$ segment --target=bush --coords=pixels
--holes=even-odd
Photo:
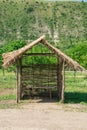
[[[68,53],[72,58],[78,62],[84,67],[87,69],[87,42],[85,41],[86,42],[81,42],[76,45],[68,51]]]
[[[2,54],[8,52],[16,50],[26,45],[27,44],[23,41],[11,41],[11,42],[1,46],[0,49],[0,67],[1,69],[2,61]]]
[[[34,8],[32,6],[26,9],[28,10],[25,12],[30,13],[34,11]]]

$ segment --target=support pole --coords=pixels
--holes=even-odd
[[[21,71],[22,73],[21,64],[21,60],[20,58],[17,62],[17,73],[16,71],[17,75],[17,103],[20,101],[21,97],[21,88],[22,90],[21,85]]]
[[[58,97],[59,99],[63,104],[64,100],[64,95],[65,83],[65,79],[64,66],[64,62],[59,56],[58,69],[58,75],[57,73],[58,79],[57,77],[58,81]]]
[[[19,100],[19,88],[18,90],[19,86],[19,83],[18,78],[19,80],[18,73],[19,73],[18,70],[19,72],[18,64],[17,62],[17,66],[16,73],[17,77],[16,81],[17,79],[16,84],[17,92],[16,99],[18,104]]]

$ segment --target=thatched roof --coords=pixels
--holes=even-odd
[[[62,52],[58,49],[53,46],[45,40],[45,36],[41,36],[41,37],[28,45],[25,46],[20,49],[18,49],[18,50],[7,53],[5,53],[1,56],[3,56],[3,67],[6,68],[7,68],[17,61],[17,59],[19,59],[24,53],[35,45],[39,43],[40,42],[45,45],[53,52],[59,57],[63,59],[65,63],[66,63],[70,66],[74,68],[75,70],[79,70],[84,71],[85,69],[78,63]]]

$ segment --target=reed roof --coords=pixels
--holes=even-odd
[[[71,58],[58,49],[56,48],[46,41],[45,36],[41,36],[41,37],[29,44],[17,50],[11,52],[5,53],[2,55],[3,59],[3,65],[1,65],[5,68],[6,68],[10,67],[14,62],[15,64],[17,60],[21,58],[19,57],[23,57],[22,56],[26,51],[30,49],[35,45],[39,44],[39,42],[45,45],[46,46],[60,58],[62,58],[66,64],[67,63],[70,67],[72,67],[76,70],[84,71],[85,70],[79,63],[75,61]]]

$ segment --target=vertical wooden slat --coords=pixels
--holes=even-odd
[[[58,75],[57,73],[58,79],[57,77],[58,81],[58,97],[61,102],[64,102],[64,91],[65,86],[65,82],[64,78],[65,80],[64,75],[65,77],[64,70],[64,61],[60,58],[59,57],[58,68]]]

